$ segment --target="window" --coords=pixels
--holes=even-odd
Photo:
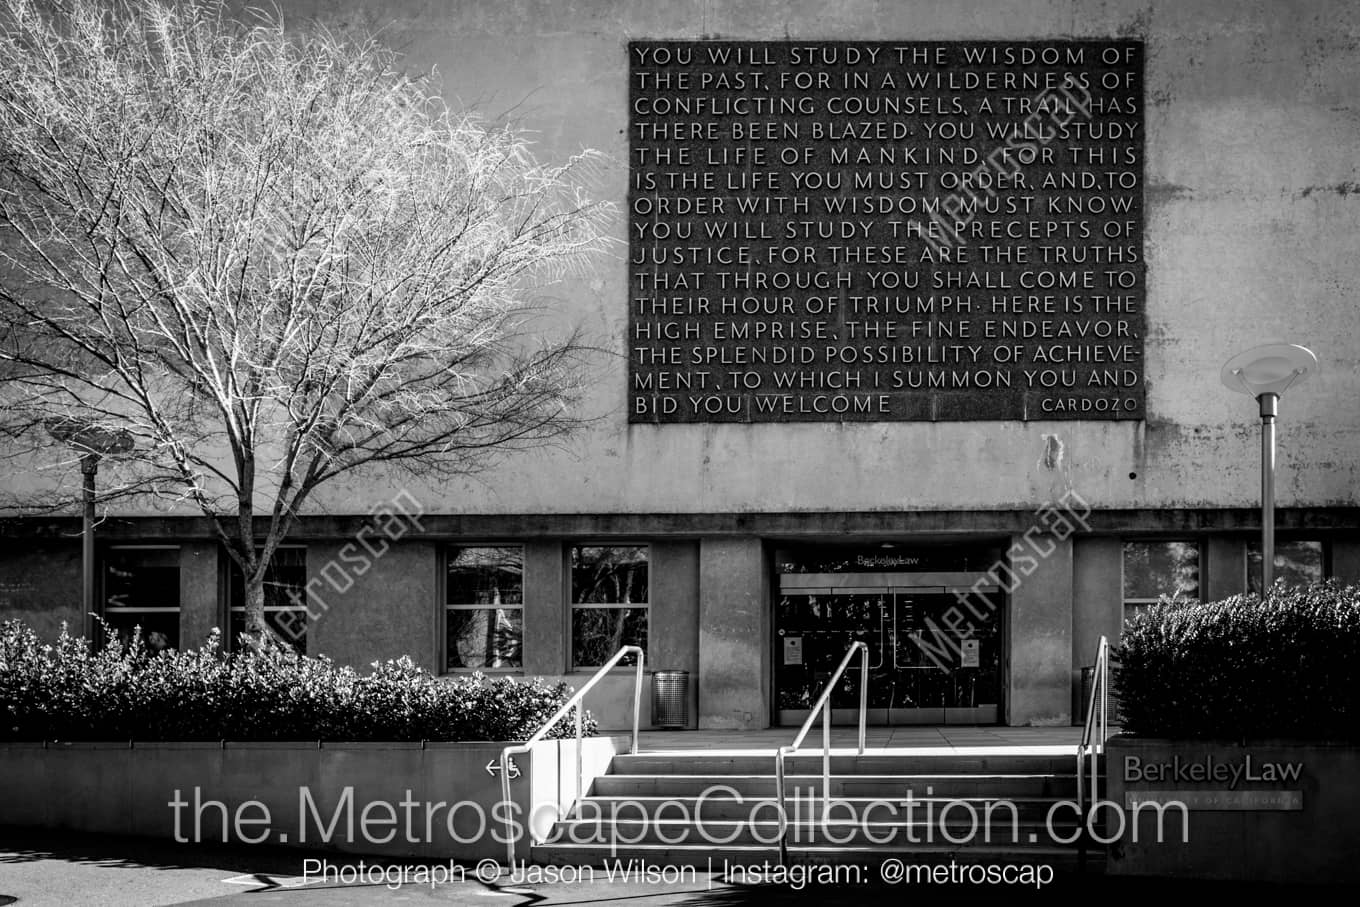
[[[299,652],[306,653],[306,631],[307,627],[306,592],[307,576],[305,547],[287,546],[276,549],[274,556],[266,571],[264,581],[264,615],[266,624]],[[244,578],[238,567],[233,563],[231,572],[230,595],[229,645],[233,645],[245,631]]]
[[[1322,581],[1326,575],[1323,542],[1314,540],[1282,541],[1276,539],[1274,555],[1274,579],[1296,587]],[[1246,558],[1247,562],[1247,579],[1249,591],[1257,593],[1261,592],[1262,572],[1262,548],[1260,539],[1248,542]]]
[[[624,645],[636,645],[646,650],[648,630],[648,547],[636,546],[579,546],[571,548],[571,633],[572,665],[577,668],[600,667]],[[621,664],[632,664],[632,658],[624,660]]]
[[[180,551],[176,546],[115,546],[107,550],[103,559],[103,612],[105,620],[122,640],[128,641],[134,627],[140,626],[146,647],[154,651],[179,647],[180,597]]]
[[[1193,541],[1140,541],[1123,543],[1123,596],[1125,616],[1130,616],[1142,608],[1159,601],[1162,596],[1183,600],[1197,601],[1199,597],[1200,552],[1198,543]]]
[[[517,669],[522,667],[523,605],[523,548],[518,546],[466,546],[448,550],[445,590],[445,670],[480,669]]]

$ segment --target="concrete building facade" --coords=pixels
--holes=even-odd
[[[290,2],[285,15],[334,23],[384,23],[383,38],[404,52],[413,68],[437,68],[451,100],[535,131],[540,156],[559,160],[586,146],[605,150],[614,161],[594,189],[619,204],[618,257],[550,291],[563,314],[618,352],[599,359],[587,411],[597,419],[567,445],[510,458],[467,482],[419,485],[378,475],[325,491],[289,542],[295,547],[275,578],[274,613],[299,610],[285,590],[306,589],[306,650],[358,665],[406,654],[435,671],[486,669],[580,682],[616,643],[645,640],[648,668],[690,672],[690,726],[738,729],[797,723],[849,639],[873,640],[875,722],[1065,724],[1079,717],[1080,670],[1128,612],[1164,593],[1212,600],[1248,589],[1259,530],[1259,443],[1255,404],[1218,383],[1219,368],[1232,354],[1270,339],[1306,344],[1323,366],[1282,403],[1277,522],[1285,578],[1360,581],[1360,258],[1360,188],[1354,149],[1360,145],[1360,10],[1350,3],[1003,3],[541,2],[506,4]],[[1119,420],[833,421],[651,423],[630,421],[627,211],[629,192],[629,41],[1060,41],[1076,38],[1143,42],[1144,155],[1141,189],[1146,308],[1141,346],[1145,417]],[[191,512],[116,511],[100,526],[101,598],[111,619],[155,624],[186,645],[231,622],[233,580],[204,520]],[[46,634],[81,623],[78,521],[18,516],[4,521],[0,616],[23,618]],[[606,727],[627,724],[632,675],[620,671],[590,705]]]

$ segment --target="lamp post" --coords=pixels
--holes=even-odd
[[[1274,580],[1274,502],[1275,428],[1279,399],[1288,388],[1305,379],[1317,369],[1318,357],[1310,350],[1297,344],[1271,343],[1250,349],[1233,357],[1222,367],[1221,376],[1222,383],[1232,390],[1250,395],[1258,401],[1261,424],[1262,597],[1269,592]]]
[[[125,453],[133,448],[133,439],[126,431],[105,429],[86,420],[73,418],[48,421],[47,430],[53,438],[70,446],[80,453],[82,480],[82,626],[85,639],[93,639],[93,625],[92,616],[95,609],[95,558],[94,537],[96,482],[99,461],[102,456]]]

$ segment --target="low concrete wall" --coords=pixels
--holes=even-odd
[[[1360,745],[1272,742],[1244,745],[1211,742],[1140,739],[1120,736],[1108,742],[1108,799],[1125,808],[1126,826],[1121,840],[1112,846],[1108,869],[1111,874],[1302,883],[1360,882]],[[1129,809],[1141,799],[1162,800],[1177,799],[1187,806],[1188,829],[1182,829],[1181,814],[1167,810],[1162,841],[1158,842],[1156,811]]]
[[[505,857],[505,831],[499,778],[486,772],[487,763],[498,760],[505,743],[230,743],[0,744],[0,824],[209,842],[258,843],[399,857],[472,859]],[[514,818],[541,836],[576,795],[576,750],[574,741],[543,741],[515,761],[520,775],[511,785]],[[583,741],[584,786],[606,770],[613,753],[628,746],[624,738],[598,737]],[[517,834],[517,855],[527,860],[529,842]]]

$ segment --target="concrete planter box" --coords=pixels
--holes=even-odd
[[[0,824],[209,842],[258,843],[399,857],[450,859],[506,858],[500,779],[486,772],[487,763],[498,759],[504,743],[226,743],[144,743],[0,744]],[[575,741],[542,741],[514,762],[521,773],[511,786],[516,821],[543,832],[576,795]],[[583,741],[584,784],[605,771],[614,752],[628,748],[626,738],[598,737]],[[528,858],[528,841],[519,834],[516,847],[519,858]]]
[[[1360,745],[1269,741],[1245,745],[1219,742],[1146,739],[1118,736],[1107,742],[1108,776],[1107,798],[1125,809],[1122,839],[1112,846],[1107,870],[1112,874],[1301,883],[1360,882]],[[1175,799],[1185,804],[1185,814],[1170,809],[1164,814],[1164,839],[1158,843],[1156,810],[1131,808],[1148,798],[1160,802]],[[1188,815],[1188,840],[1183,840],[1182,815]],[[1106,812],[1108,834],[1113,832],[1111,814]]]

